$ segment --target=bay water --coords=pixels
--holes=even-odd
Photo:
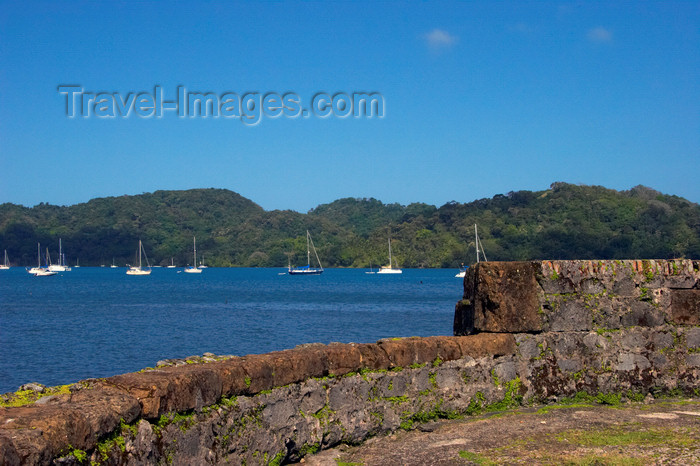
[[[451,335],[455,303],[462,297],[462,282],[452,269],[405,269],[402,275],[366,274],[364,269],[327,269],[319,276],[291,276],[278,268],[207,268],[200,274],[185,274],[182,269],[154,268],[150,276],[127,276],[125,268],[78,268],[50,277],[33,277],[24,268],[14,267],[0,273],[0,393],[15,391],[22,383],[37,382],[48,386],[72,383],[82,379],[109,376],[155,366],[158,360],[210,353],[241,356],[286,349],[305,343],[353,342],[368,343],[384,338],[416,336]]]

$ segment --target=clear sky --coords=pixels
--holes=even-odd
[[[0,1],[0,201],[32,206],[42,201],[65,206],[98,197],[149,192],[160,189],[223,188],[235,191],[268,209],[306,210],[342,197],[374,197],[385,202],[442,204],[454,200],[463,202],[520,189],[542,190],[556,180],[625,189],[641,184],[700,203],[700,2],[317,2],[64,2]],[[145,118],[132,113],[127,117],[66,116],[66,95],[58,92],[59,85],[76,85],[85,92],[110,93],[128,102],[129,93],[153,93],[159,85],[166,100],[174,100],[181,85],[189,92],[298,94],[305,109],[316,93],[378,92],[384,99],[383,118],[264,116],[257,125],[244,124],[240,119],[218,116],[181,118],[173,111]]]

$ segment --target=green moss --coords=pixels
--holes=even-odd
[[[384,416],[382,412],[376,411],[371,411],[370,414],[371,417],[381,425],[382,423],[383,425]]]
[[[246,376],[244,380],[246,387],[250,387],[251,385],[252,380],[251,379],[249,376]]]
[[[484,408],[487,411],[499,411],[516,407],[522,404],[523,397],[520,393],[521,385],[521,381],[519,377],[515,377],[517,378],[505,383],[506,393],[503,399],[500,401],[489,405]]]
[[[229,407],[229,408],[234,406],[237,405],[237,399],[236,395],[231,397],[222,397],[220,401],[221,406]]]
[[[466,410],[466,414],[471,415],[475,415],[481,413],[485,404],[485,398],[482,392],[477,392],[471,399],[469,404]]]
[[[343,461],[339,458],[335,458],[335,459],[337,466],[362,466],[365,464],[362,462],[347,462]]]
[[[401,404],[409,401],[407,396],[403,395],[404,396],[388,397],[384,397],[383,399],[390,402],[393,405]]]
[[[78,463],[82,464],[86,462],[87,458],[87,453],[84,451],[80,449],[76,449],[69,445],[69,447],[68,447],[70,451],[68,455],[69,456],[73,456]]]
[[[32,390],[21,390],[8,395],[7,400],[0,400],[0,407],[17,407],[31,404],[42,398],[49,396],[69,394],[70,392],[69,385],[60,385],[62,386],[46,387],[43,392],[40,393]]]
[[[410,369],[416,369],[421,368],[426,366],[426,363],[414,363],[409,366]]]
[[[277,453],[274,458],[272,458],[268,464],[270,465],[268,466],[277,466],[281,465],[285,457],[286,456],[284,451],[280,451],[282,452]]]
[[[500,382],[498,377],[495,371],[495,369],[492,369],[491,372],[491,377],[496,387],[498,387],[500,386]]]
[[[552,274],[550,275],[550,279],[553,280],[558,280],[560,278],[558,273],[555,271],[557,270],[553,270]]]
[[[299,451],[301,456],[311,455],[317,453],[320,449],[320,443],[315,443],[311,444],[305,443],[300,449]]]
[[[436,379],[437,375],[437,373],[435,372],[431,372],[429,375],[429,380],[431,384],[434,388],[437,388],[438,386]]]
[[[650,293],[649,294],[649,289],[645,287],[640,287],[640,298],[638,298],[642,301],[650,302],[652,301],[652,297]]]
[[[438,356],[432,363],[433,368],[434,367],[437,367],[443,363],[443,360]]]
[[[498,463],[493,461],[482,455],[468,451],[460,450],[458,454],[460,458],[464,459],[478,465],[483,465],[488,466],[497,465]]]

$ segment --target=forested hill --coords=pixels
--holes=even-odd
[[[453,267],[474,261],[474,224],[478,224],[479,234],[489,260],[643,258],[700,258],[700,206],[677,196],[666,195],[642,186],[620,192],[601,187],[554,183],[549,190],[512,192],[464,204],[452,202],[439,207],[418,203],[408,205],[386,204],[374,199],[342,199],[316,207],[306,214],[289,211],[266,211],[253,202],[231,191],[219,189],[199,189],[184,191],[158,191],[148,194],[95,199],[85,203],[64,207],[42,204],[29,208],[12,204],[0,204],[0,249],[6,249],[14,266],[36,264],[36,242],[49,247],[56,261],[59,237],[71,264],[91,265],[132,263],[139,238],[143,241],[151,263],[165,265],[173,259],[180,267],[192,261],[192,237],[197,236],[198,251],[209,266],[282,266],[306,263],[306,230],[310,230],[323,266],[362,267],[387,263],[387,238],[391,235],[393,252],[401,267]]]

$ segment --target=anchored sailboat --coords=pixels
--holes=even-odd
[[[313,244],[309,231],[307,229],[307,265],[300,267],[293,267],[292,268],[290,264],[288,268],[288,273],[291,275],[317,275],[321,274],[324,270],[321,264],[317,253]],[[310,264],[310,252],[312,248],[319,266],[318,268],[312,268]]]
[[[151,268],[146,255],[147,269],[142,269],[142,255],[145,256],[145,251],[142,244],[142,240],[139,240],[138,254],[139,256],[139,266],[131,266],[126,272],[127,275],[151,275]]]
[[[402,270],[397,266],[395,269],[392,265],[392,257],[391,242],[391,238],[388,239],[389,247],[389,265],[385,267],[380,267],[376,274],[402,274]]]
[[[486,255],[481,242],[478,236],[477,226],[475,223],[474,227],[475,233],[476,261],[478,264],[480,261],[480,250],[484,257],[484,261],[487,261]],[[454,276],[457,278],[464,278],[466,273],[467,266],[462,265],[459,272]]]
[[[193,244],[194,258],[193,265],[184,269],[185,273],[191,273],[198,274],[202,272],[202,268],[197,268],[196,263],[197,258],[196,255],[196,237],[193,237]]]
[[[2,265],[0,265],[0,270],[9,270],[10,268],[10,264],[8,258],[7,252],[8,251],[4,250],[4,260]]]
[[[56,275],[56,272],[49,270],[49,266],[48,249],[47,250],[47,263],[46,267],[42,268],[41,266],[40,243],[37,243],[37,251],[38,263],[37,267],[34,267],[28,270],[28,274],[29,273],[35,276],[51,276]]]
[[[49,265],[49,270],[55,272],[64,272],[71,271],[71,267],[67,266],[65,259],[65,255],[62,250],[62,241],[59,237],[59,249],[58,264]]]

